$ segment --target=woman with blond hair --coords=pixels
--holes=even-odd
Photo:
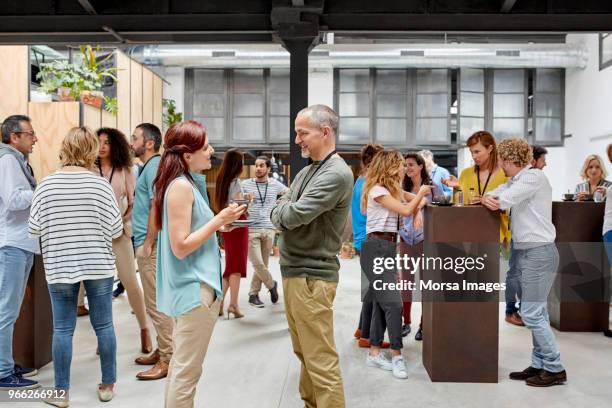
[[[373,308],[370,335],[370,347],[366,362],[368,366],[391,371],[396,378],[407,379],[407,369],[401,353],[403,347],[402,334],[402,317],[403,305],[399,292],[395,290],[375,290],[376,282],[381,280],[386,283],[397,282],[397,270],[393,268],[375,272],[370,262],[377,258],[395,258],[399,230],[402,224],[402,217],[417,213],[426,203],[424,197],[431,193],[429,185],[422,185],[415,195],[402,190],[402,183],[405,172],[405,160],[398,151],[382,151],[375,155],[367,170],[361,198],[361,210],[366,213],[366,240],[362,245],[362,268],[370,284],[368,291],[364,297],[364,301],[373,301]],[[385,329],[388,329],[392,359],[390,360],[380,351],[383,341]],[[423,218],[416,216],[415,223],[421,223]]]
[[[530,366],[522,371],[510,373],[510,379],[525,381],[527,385],[543,387],[564,383],[567,379],[550,323],[547,308],[547,301],[559,264],[559,254],[555,244],[556,231],[552,221],[552,188],[544,173],[540,170],[531,166],[532,152],[531,146],[523,139],[505,139],[499,144],[498,151],[501,165],[505,174],[511,180],[485,195],[482,201],[483,205],[493,211],[502,210],[511,210],[511,222],[516,272],[522,289],[521,314],[523,321],[532,334],[533,347]]]
[[[97,336],[102,375],[102,380],[97,389],[99,399],[105,403],[113,398],[116,379],[116,341],[112,316],[112,292],[115,269],[115,258],[112,248],[113,239],[120,237],[123,232],[122,218],[111,186],[106,180],[92,172],[99,150],[98,138],[87,127],[76,127],[71,129],[63,140],[60,152],[61,169],[43,179],[34,192],[29,221],[29,234],[40,237],[45,270],[53,313],[53,334],[52,349],[56,389],[68,390],[70,386],[70,368],[72,356],[72,341],[76,323],[76,310],[79,285],[83,282],[88,298],[90,310],[90,320]],[[54,406],[69,406],[66,401],[57,402],[50,401]]]
[[[601,201],[605,200],[607,189],[608,187],[612,186],[612,182],[605,179],[607,174],[604,163],[601,157],[595,153],[587,157],[580,172],[580,176],[585,181],[577,185],[575,191],[576,199],[579,201],[584,201],[588,199],[593,199],[595,194],[597,194],[601,197]]]

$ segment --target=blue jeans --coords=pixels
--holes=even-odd
[[[520,277],[516,265],[516,253],[515,253],[513,241],[510,242],[509,265],[509,269],[506,276],[506,288],[505,292],[506,308],[506,315],[515,313],[519,310],[516,306],[517,298],[520,302],[521,296],[521,290]]]
[[[61,283],[48,285],[51,298],[53,314],[53,331],[52,350],[55,378],[55,387],[59,389],[69,389],[70,381],[70,370],[72,355],[72,339],[76,324],[77,310],[77,301],[80,282],[71,284]],[[97,336],[100,358],[103,384],[114,384],[116,380],[116,340],[112,317],[112,301],[113,277],[103,279],[83,281],[88,300],[90,320]]]
[[[12,347],[13,341],[13,333],[14,325],[19,315],[30,271],[32,267],[34,257],[33,253],[15,247],[5,246],[0,249],[0,380],[13,374],[14,370],[13,351]]]
[[[603,239],[605,248],[608,258],[610,266],[612,266],[612,230],[608,230],[603,236]]]
[[[532,354],[532,367],[557,373],[564,370],[560,358],[560,354],[556,346],[555,338],[551,328],[547,308],[547,301],[559,264],[559,254],[555,244],[547,244],[536,248],[521,250],[515,250],[516,258],[516,264],[522,287],[521,316],[523,321],[532,334],[533,347]]]

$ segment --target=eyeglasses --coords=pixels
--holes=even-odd
[[[15,132],[13,133],[20,134],[27,134],[31,137],[35,137],[36,135],[35,131],[21,131],[19,132]]]

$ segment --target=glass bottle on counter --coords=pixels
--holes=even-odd
[[[468,193],[467,202],[469,205],[473,204],[474,200],[476,196],[475,191],[474,187],[470,188]]]
[[[457,187],[456,186],[453,190],[453,201],[455,206],[463,206],[463,193],[461,189]]]

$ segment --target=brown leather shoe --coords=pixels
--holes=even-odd
[[[84,306],[77,306],[77,316],[84,316],[89,314],[89,312],[86,306],[82,305]]]
[[[567,380],[566,370],[556,373],[550,372],[546,370],[542,370],[535,376],[531,377],[526,380],[526,384],[530,386],[541,387],[547,387],[555,385],[559,385],[565,383]]]
[[[519,372],[512,372],[509,374],[509,378],[513,380],[522,380],[522,381],[526,380],[531,377],[538,375],[542,369],[535,368],[531,366]]]
[[[153,353],[147,356],[142,356],[135,359],[135,363],[141,365],[154,365],[158,362],[160,358],[159,349],[156,349]]]
[[[167,376],[169,367],[168,363],[159,360],[153,367],[148,370],[141,372],[136,375],[136,378],[140,380],[155,380],[164,378]]]
[[[525,326],[525,325],[522,319],[519,314],[515,312],[511,314],[507,314],[505,318],[505,321],[511,324],[519,326]]]

